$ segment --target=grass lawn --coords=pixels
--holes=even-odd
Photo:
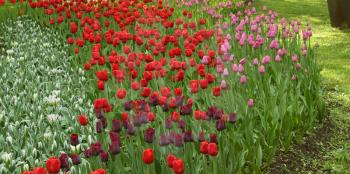
[[[286,17],[288,19],[300,19],[304,22],[310,23],[313,29],[313,43],[319,43],[318,60],[322,68],[321,74],[323,79],[322,81],[326,100],[329,108],[329,119],[325,122],[333,122],[329,132],[325,135],[316,135],[325,127],[330,125],[327,123],[322,123],[310,137],[319,136],[329,136],[324,139],[319,137],[319,140],[314,142],[314,146],[319,146],[316,154],[311,155],[302,150],[295,149],[301,146],[297,145],[289,151],[293,152],[290,156],[299,156],[300,166],[281,164],[286,166],[281,168],[280,172],[295,173],[298,169],[298,173],[323,173],[327,172],[336,173],[350,173],[350,138],[348,134],[350,131],[350,44],[350,30],[342,30],[330,27],[330,22],[327,3],[327,0],[264,0],[257,3],[260,5],[265,4],[268,9],[272,9],[278,12],[280,16]],[[306,137],[305,143],[310,143]],[[300,169],[291,168],[293,167],[299,167]],[[319,159],[314,159],[316,157]]]

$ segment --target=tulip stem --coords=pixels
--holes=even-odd
[[[217,174],[217,164],[214,160],[213,165],[213,174]]]
[[[151,169],[148,165],[147,168],[147,174],[152,174]]]

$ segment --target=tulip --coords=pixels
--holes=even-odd
[[[248,104],[247,104],[249,108],[252,108],[254,105],[254,100],[253,99],[249,99],[248,102]]]
[[[33,169],[33,174],[46,174],[46,171],[44,167],[37,167]]]
[[[98,169],[96,170],[91,172],[90,174],[106,174],[106,173],[105,169]]]
[[[154,141],[155,133],[155,129],[153,128],[148,128],[145,133],[144,136],[146,142],[148,143],[152,143]]]
[[[72,134],[71,134],[70,138],[70,142],[72,146],[77,146],[79,143],[79,139],[78,134],[74,134],[76,133]]]
[[[46,168],[47,170],[50,174],[54,174],[59,173],[61,166],[60,160],[58,158],[54,157],[50,157],[46,162]]]
[[[82,126],[86,126],[88,122],[88,120],[86,116],[84,115],[80,115],[79,117],[78,115],[78,120],[79,122]]]
[[[218,152],[217,144],[215,143],[209,143],[208,146],[208,154],[212,156],[217,156]]]
[[[185,169],[183,160],[179,159],[175,159],[173,162],[172,167],[173,165],[173,170],[175,174],[182,174],[184,173],[184,169]]]
[[[170,154],[169,153],[166,159],[167,163],[167,165],[168,167],[173,168],[173,163],[175,159],[176,161],[176,157],[174,155]]]
[[[142,154],[142,159],[145,164],[149,164],[153,163],[154,159],[155,159],[154,154],[154,150],[152,149],[145,149]]]

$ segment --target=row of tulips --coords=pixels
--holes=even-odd
[[[38,23],[27,17],[20,17],[14,21],[10,20],[0,24],[0,70],[1,76],[0,81],[1,85],[0,92],[0,147],[0,173],[18,173],[44,161],[51,155],[56,155],[56,151],[62,151],[70,147],[69,142],[66,141],[66,135],[71,133],[74,129],[75,125],[71,124],[72,118],[81,113],[93,113],[93,107],[92,102],[87,99],[84,87],[89,83],[84,77],[84,72],[83,68],[73,68],[71,61],[75,58],[67,54],[68,45],[63,43],[60,35],[53,30],[40,26]],[[81,128],[77,123],[76,127]]]
[[[294,136],[310,128],[323,109],[319,86],[319,71],[315,58],[315,51],[309,41],[312,36],[311,26],[300,32],[301,21],[292,21],[288,23],[285,19],[278,20],[278,14],[272,11],[258,10],[251,5],[245,6],[243,2],[235,3],[219,3],[216,9],[208,6],[207,1],[184,1],[180,2],[153,0],[88,1],[84,0],[64,1],[38,1],[26,2],[22,8],[28,9],[29,15],[56,30],[66,37],[77,66],[84,67],[90,83],[86,94],[94,101],[95,115],[81,115],[78,123],[82,125],[69,135],[72,149],[60,154],[58,167],[64,172],[75,173],[135,173],[142,171],[149,173],[259,173],[264,162],[268,163],[280,145],[288,145]],[[77,154],[88,161],[85,165],[68,161],[76,161],[67,154]],[[94,136],[96,141],[88,146],[78,146],[89,136]],[[85,127],[95,127],[95,131],[86,131]],[[48,171],[53,174],[59,171]]]

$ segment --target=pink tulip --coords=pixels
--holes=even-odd
[[[240,78],[240,82],[241,84],[245,84],[247,81],[247,77],[244,75],[243,74]]]
[[[247,103],[248,107],[251,108],[254,106],[254,100],[253,99],[249,99]]]
[[[262,64],[259,68],[259,73],[261,74],[265,73],[265,68]]]

